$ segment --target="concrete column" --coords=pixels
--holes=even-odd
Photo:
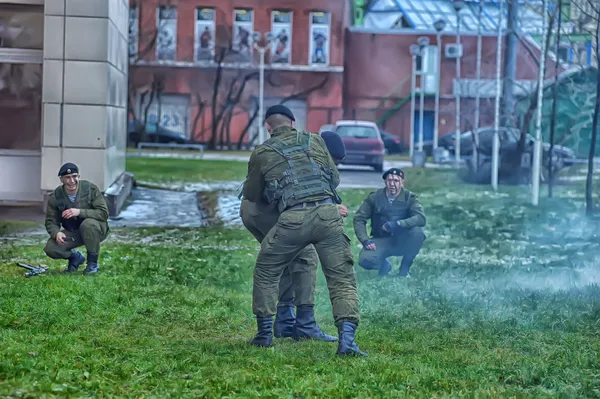
[[[57,173],[63,162],[73,162],[78,165],[83,179],[89,180],[96,184],[104,191],[125,172],[125,158],[127,134],[128,11],[128,0],[45,0],[43,67],[43,111],[41,175],[41,190],[52,190],[59,184]]]

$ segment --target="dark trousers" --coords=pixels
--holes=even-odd
[[[102,222],[92,219],[85,219],[81,224],[79,229],[73,232],[67,231],[62,231],[66,236],[64,244],[60,244],[54,239],[50,237],[43,251],[51,258],[56,259],[67,259],[71,254],[71,250],[81,246],[85,246],[88,254],[93,253],[98,254],[100,249],[100,243],[106,239],[108,234],[108,226],[106,222]]]
[[[371,239],[376,247],[375,251],[364,248],[360,252],[358,264],[362,267],[369,270],[378,270],[382,267],[384,260],[391,256],[403,256],[403,263],[413,262],[423,245],[424,241],[426,237],[421,227],[415,227],[410,229],[405,230],[390,237],[376,237]]]

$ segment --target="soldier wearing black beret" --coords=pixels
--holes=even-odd
[[[388,275],[391,269],[391,264],[387,258],[391,256],[402,256],[402,259],[399,276],[407,276],[414,260],[418,254],[426,238],[423,228],[426,224],[426,219],[424,211],[415,194],[405,189],[404,184],[405,172],[398,168],[391,168],[384,173],[382,177],[385,182],[385,187],[369,194],[355,214],[353,223],[356,236],[363,245],[359,258],[359,265],[366,269],[377,269],[381,276]],[[371,238],[367,233],[366,223],[371,220]]]
[[[89,181],[80,179],[79,168],[74,163],[65,163],[59,170],[58,175],[62,184],[54,190],[48,199],[45,222],[45,226],[50,237],[43,251],[52,259],[68,259],[67,273],[75,272],[86,260],[82,253],[74,249],[85,245],[87,253],[87,265],[83,273],[91,274],[99,271],[98,260],[100,247],[100,243],[106,239],[109,231],[108,222],[108,208],[103,195],[99,188]]]
[[[257,346],[272,346],[274,337],[290,335],[296,339],[314,339],[333,342],[338,341],[338,355],[367,355],[358,348],[354,338],[359,319],[358,298],[351,249],[343,233],[342,211],[338,205],[342,203],[336,189],[339,184],[339,173],[324,138],[319,135],[294,129],[295,116],[286,106],[276,105],[267,110],[264,122],[271,137],[255,148],[248,163],[248,172],[242,193],[245,198],[241,206],[241,217],[250,232],[258,217],[262,230],[254,236],[263,243],[255,265],[253,291],[253,310],[257,323],[257,335],[249,342]],[[328,283],[333,315],[338,331],[339,339],[324,333],[314,321],[314,287],[316,268],[319,260]],[[303,276],[305,282],[295,285],[296,318],[295,323],[291,303],[283,304],[281,278],[291,267],[292,281],[296,281]],[[273,219],[275,226],[266,224],[266,213],[252,209],[253,206],[274,209],[281,214]],[[285,224],[281,221],[292,219],[293,223]],[[306,301],[299,298],[298,291],[305,297]]]

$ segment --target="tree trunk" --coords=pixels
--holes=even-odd
[[[502,110],[501,127],[515,127],[515,122],[514,118],[515,104],[514,91],[516,79],[517,47],[517,32],[519,7],[518,0],[509,0],[508,4],[507,33],[505,43],[504,74],[503,79],[504,83],[502,101]]]
[[[240,136],[237,145],[237,150],[241,150],[241,147],[244,139],[246,135],[250,129],[254,124],[254,122],[256,119],[258,115],[259,109],[258,105],[255,104],[254,111],[247,124]],[[250,147],[250,141],[248,144],[249,144]]]
[[[561,36],[562,6],[563,0],[558,0],[558,7],[557,16],[558,20],[557,25],[557,33],[555,51],[556,58],[554,71],[555,75],[554,80],[553,95],[553,99],[551,115],[550,138],[550,146],[548,160],[548,197],[552,199],[553,191],[554,168],[553,157],[555,137],[555,125],[557,109],[558,89],[559,51]]]
[[[142,142],[146,141],[147,137],[147,133],[146,130],[149,111],[150,108],[154,100],[155,94],[154,86],[150,93],[150,97],[148,103],[145,108],[144,111],[143,125],[142,130],[142,134],[140,138],[139,136],[139,141]],[[142,98],[142,102],[143,104],[143,99],[147,93],[145,93]]]
[[[596,97],[592,126],[592,133],[590,146],[590,150],[588,158],[588,168],[586,180],[586,191],[585,195],[586,199],[586,215],[590,217],[593,216],[594,210],[593,195],[592,190],[593,188],[592,181],[594,169],[594,160],[598,130],[598,126],[600,107],[600,68],[597,68]],[[595,36],[596,48],[596,55],[597,65],[600,65],[600,47],[598,41],[600,38],[600,15],[596,15],[596,22]]]
[[[195,93],[196,102],[198,107],[198,110],[196,114],[192,123],[191,129],[192,141],[197,142],[196,134],[195,134],[200,118],[201,117],[204,110],[205,104],[202,100],[200,95],[199,93]]]
[[[217,66],[214,84],[213,85],[212,101],[211,105],[212,121],[211,120],[212,127],[211,132],[211,136],[208,142],[208,149],[214,149],[217,138],[217,133],[219,125],[219,119],[220,119],[217,115],[218,99],[218,95],[221,82],[222,78],[222,63],[226,53],[227,49],[221,47],[217,60]]]

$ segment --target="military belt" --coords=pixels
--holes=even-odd
[[[304,208],[313,207],[326,204],[332,204],[334,203],[333,199],[329,198],[325,199],[316,201],[306,202],[291,206],[285,209],[286,210],[300,209]]]

